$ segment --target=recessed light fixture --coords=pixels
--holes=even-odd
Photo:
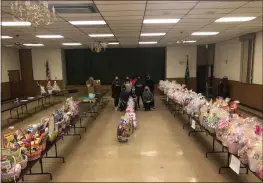
[[[73,25],[102,25],[106,24],[106,22],[102,20],[98,20],[100,21],[68,21]]]
[[[10,39],[14,37],[8,36],[1,36],[1,39]]]
[[[139,42],[139,44],[157,44],[157,42]]]
[[[36,35],[36,37],[41,38],[45,38],[43,39],[50,38],[65,38],[61,35]]]
[[[12,22],[0,22],[1,24],[1,26],[31,26],[31,23],[30,22],[20,21],[16,21]]]
[[[118,42],[110,42],[107,44],[112,45],[118,45],[120,43]]]
[[[27,46],[33,46],[31,47],[36,46],[37,47],[44,46],[44,44],[36,43],[26,43],[22,45]]]
[[[193,40],[187,40],[183,41],[183,43],[195,43],[197,41]]]
[[[90,37],[112,37],[115,35],[111,34],[89,34]]]
[[[211,35],[216,35],[220,32],[194,32],[190,35],[198,35],[202,36]]]
[[[67,46],[79,46],[83,44],[79,43],[62,43],[62,45]]]
[[[141,33],[141,36],[163,36],[167,33]]]
[[[214,21],[217,22],[241,22],[250,21],[258,17],[224,17],[220,18]]]
[[[181,19],[147,19],[143,20],[143,23],[148,24],[160,24],[158,23],[162,24],[161,23],[165,24],[172,23],[176,23]]]

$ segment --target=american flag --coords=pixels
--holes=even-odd
[[[47,88],[51,88],[51,78],[49,66],[48,61],[47,59],[46,64],[46,78],[48,82],[47,83]]]

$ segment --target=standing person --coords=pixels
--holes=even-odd
[[[112,98],[114,98],[114,99],[115,110],[118,110],[119,98],[120,98],[121,86],[121,82],[119,81],[119,77],[117,76],[116,75],[115,79],[112,84]]]
[[[151,110],[151,106],[153,99],[153,95],[148,86],[146,86],[143,93],[143,100],[145,111],[149,111]]]
[[[127,105],[130,94],[131,93],[127,92],[125,86],[122,86],[121,92],[120,95],[120,104],[119,108],[121,112],[122,111],[126,110]]]
[[[131,83],[129,77],[126,77],[125,83],[124,83],[126,90],[126,92],[130,93],[132,88],[132,84]]]
[[[134,109],[136,112],[137,108],[137,96],[135,87],[133,87],[131,91],[130,95],[133,99],[134,103]]]
[[[136,79],[135,74],[132,74],[132,76],[130,80],[130,81],[132,85],[132,87],[134,87],[136,82]]]
[[[221,80],[218,89],[219,87],[218,95],[224,98],[230,97],[229,96],[229,90],[228,77],[224,76],[222,80]]]
[[[155,83],[154,82],[151,78],[149,74],[146,76],[146,81],[145,86],[149,86],[148,87],[150,90],[153,96],[153,101],[152,99],[151,105],[152,109],[155,109],[154,96]]]
[[[143,87],[144,89],[143,83],[139,75],[136,81],[135,86],[135,87],[137,98],[138,109],[139,107],[140,109],[140,97],[143,103],[142,93],[143,95]]]

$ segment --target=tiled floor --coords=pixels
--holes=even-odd
[[[138,111],[137,116],[139,127],[137,131],[133,134],[131,139],[128,143],[120,144],[116,138],[116,127],[120,120],[122,113],[114,111],[113,105],[112,101],[104,108],[97,119],[93,121],[91,119],[87,120],[85,125],[88,127],[86,134],[82,130],[82,139],[80,140],[76,137],[66,137],[58,143],[59,155],[63,155],[66,161],[64,164],[57,160],[44,160],[44,171],[53,173],[53,182],[95,182],[109,181],[112,182],[142,181],[149,182],[202,182],[261,182],[250,173],[249,175],[243,174],[238,176],[230,170],[225,170],[223,175],[218,174],[218,169],[226,160],[226,155],[210,155],[205,159],[205,152],[211,150],[211,145],[212,139],[202,134],[194,134],[188,138],[188,129],[182,129],[184,119],[180,117],[174,118],[157,97],[156,99],[156,111],[145,112],[143,111]],[[39,120],[43,115],[47,115],[57,107],[59,107],[63,104],[59,104],[28,119],[27,122],[34,122]],[[48,181],[48,177],[42,176],[33,177],[29,176],[24,180],[35,181]],[[36,167],[33,172],[40,170]]]

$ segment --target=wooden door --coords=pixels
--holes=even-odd
[[[10,85],[10,89],[11,97],[12,99],[17,98],[21,96],[21,88],[20,75],[20,71],[18,70],[8,70],[9,80]]]

